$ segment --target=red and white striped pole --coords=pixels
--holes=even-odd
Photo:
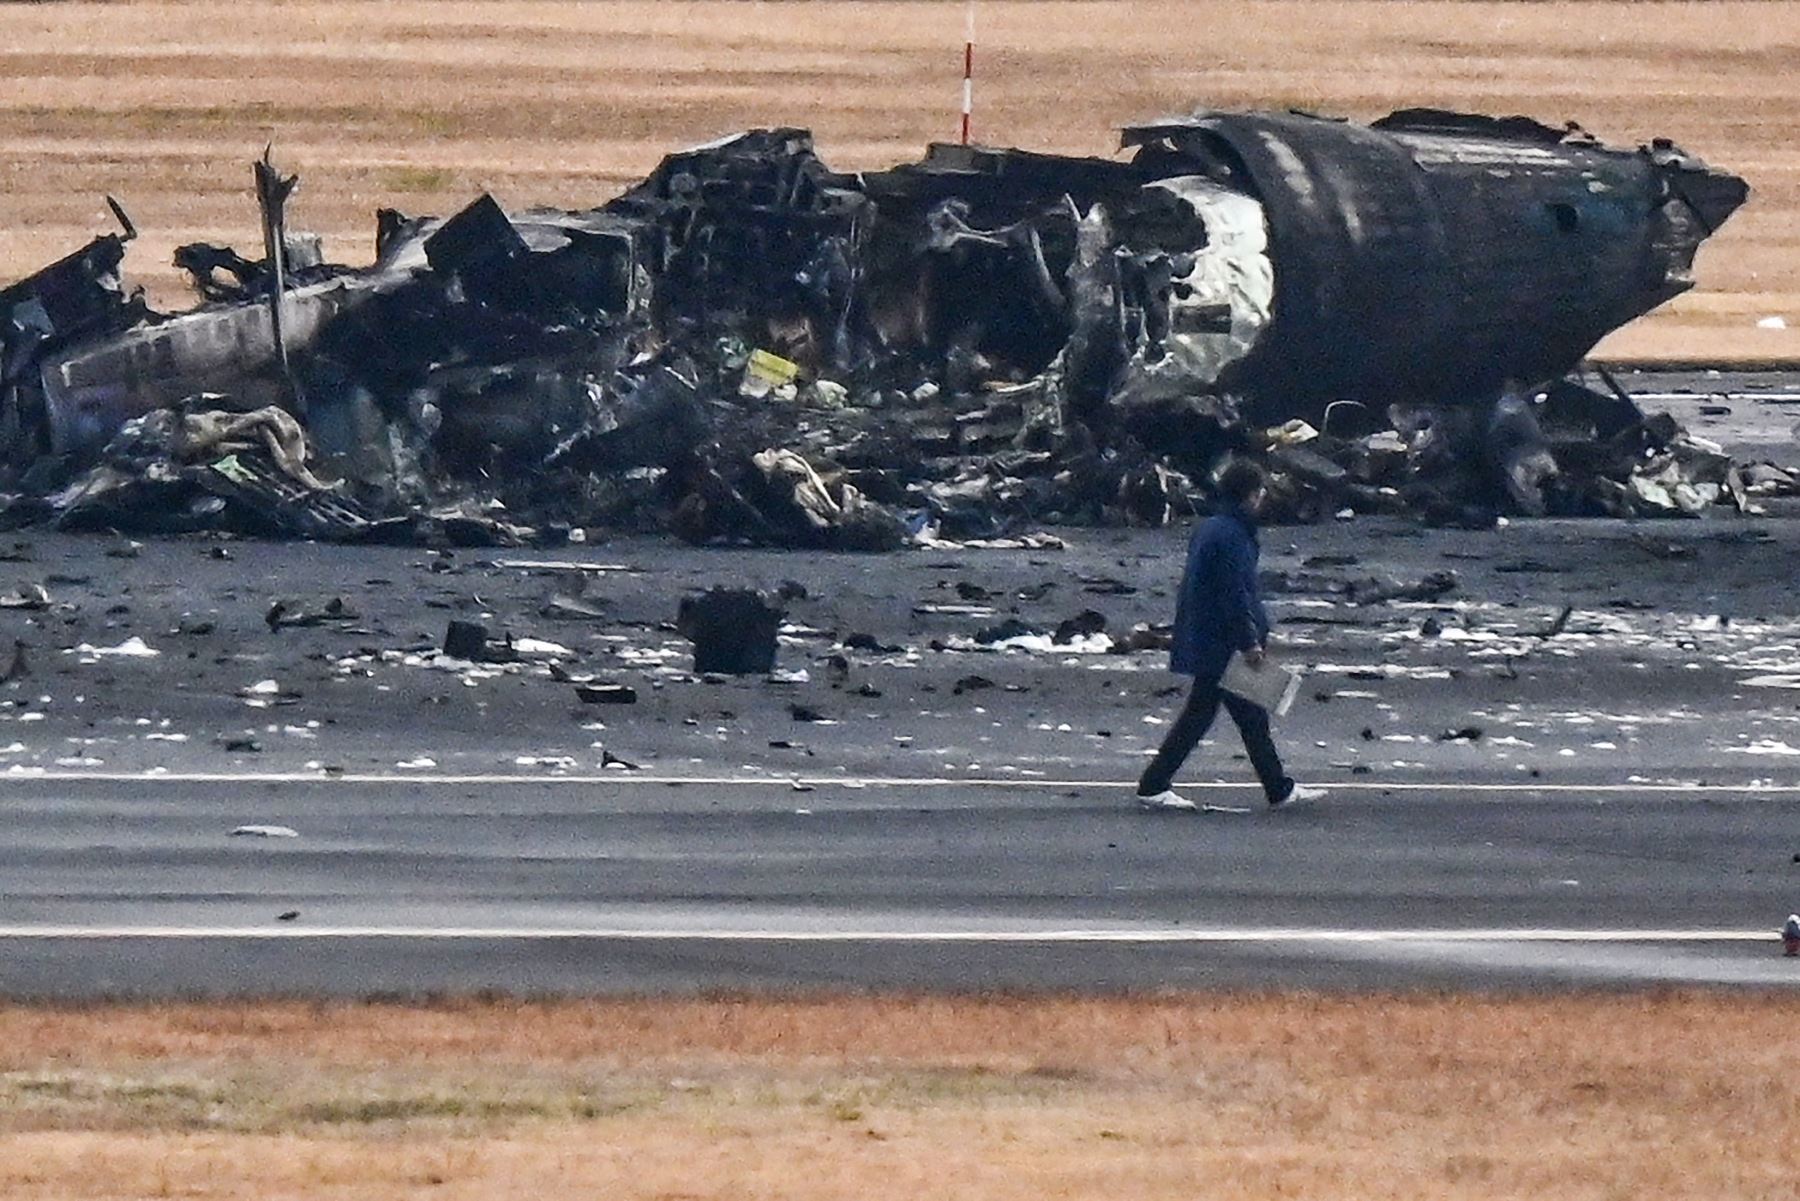
[[[961,144],[966,146],[970,142],[973,89],[973,57],[975,34],[975,0],[968,0],[966,8],[964,68],[962,91],[961,130]]]

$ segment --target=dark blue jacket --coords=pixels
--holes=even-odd
[[[1246,512],[1233,508],[1207,519],[1196,528],[1191,538],[1175,616],[1170,670],[1204,678],[1221,676],[1233,652],[1264,645],[1270,625],[1258,588],[1258,543],[1255,524]]]

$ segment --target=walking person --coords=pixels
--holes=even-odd
[[[1252,462],[1235,459],[1221,472],[1216,485],[1226,507],[1200,524],[1191,537],[1175,615],[1171,661],[1172,672],[1193,677],[1192,690],[1137,787],[1139,805],[1152,810],[1195,810],[1199,806],[1171,790],[1174,775],[1211,726],[1222,704],[1239,730],[1253,768],[1271,807],[1320,796],[1321,789],[1301,788],[1285,771],[1270,732],[1269,713],[1253,702],[1224,690],[1220,682],[1233,655],[1240,652],[1252,667],[1263,665],[1270,626],[1258,587],[1259,542],[1253,514],[1264,491],[1264,473]]]

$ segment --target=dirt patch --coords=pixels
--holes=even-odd
[[[1785,1051],[1800,1002],[1790,996],[1673,994],[1522,998],[1227,996],[1118,999],[819,998],[391,1005],[274,1004],[0,1009],[0,1191],[9,1197],[501,1197],[560,1190],[615,1197],[904,1197],[955,1189],[976,1196],[1262,1197],[1275,1195],[1496,1197],[1777,1196],[1800,1172],[1800,1145],[1788,1136],[1800,1097]]]

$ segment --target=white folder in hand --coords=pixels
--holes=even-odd
[[[1297,695],[1301,680],[1300,671],[1273,663],[1265,654],[1261,666],[1251,666],[1240,651],[1232,655],[1221,680],[1221,688],[1250,701],[1277,716],[1286,716]]]

